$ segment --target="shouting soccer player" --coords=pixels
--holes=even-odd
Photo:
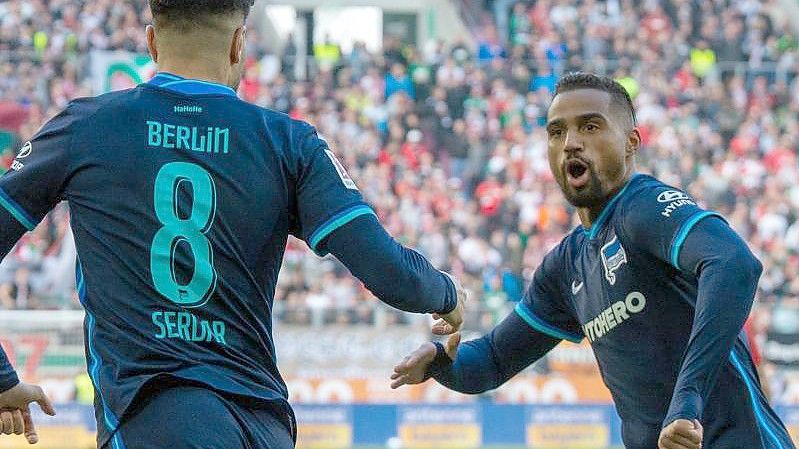
[[[603,378],[612,395],[623,423],[622,434],[626,449],[751,449],[794,449],[787,431],[762,394],[742,328],[750,310],[762,266],[739,237],[717,213],[702,210],[688,195],[649,176],[636,173],[636,156],[640,143],[632,102],[623,87],[611,79],[581,73],[566,75],[559,83],[547,116],[549,166],[568,201],[575,206],[582,223],[544,258],[525,297],[505,320],[483,338],[459,344],[459,334],[454,334],[446,344],[426,343],[395,366],[392,387],[422,382],[431,376],[446,387],[465,393],[478,393],[498,387],[564,340],[578,342],[585,338],[591,343]]]
[[[98,423],[98,447],[115,449],[186,448],[292,448],[296,429],[285,386],[276,365],[271,316],[276,280],[289,233],[304,239],[317,254],[333,253],[380,299],[397,308],[441,317],[432,330],[443,335],[461,327],[463,291],[417,253],[401,246],[387,234],[332,151],[310,125],[242,101],[237,96],[245,44],[245,20],[254,0],[150,0],[155,25],[146,27],[148,46],[160,72],[149,82],[128,90],[76,101],[39,131],[18,155],[11,170],[0,181],[0,256],[4,256],[26,230],[31,230],[60,199],[68,200],[78,255],[77,289],[86,312],[85,335],[89,373],[96,388],[95,410]],[[0,406],[22,410],[31,400],[41,400],[41,390],[19,382],[10,367],[0,359]],[[19,415],[9,415],[13,432],[19,429]]]

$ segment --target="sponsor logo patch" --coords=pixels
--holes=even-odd
[[[674,190],[668,190],[658,194],[657,201],[660,203],[668,203],[661,211],[661,215],[668,218],[678,209],[684,206],[691,205],[695,206],[696,204],[685,192]]]
[[[17,156],[15,157],[18,159],[23,159],[30,155],[32,151],[32,145],[30,141],[27,141],[20,150]]]
[[[645,309],[646,303],[646,298],[641,292],[635,291],[628,294],[624,300],[620,300],[613,303],[594,318],[583,325],[583,331],[588,340],[593,343],[636,314],[640,313]]]
[[[670,202],[683,199],[690,199],[690,197],[685,193],[681,191],[673,190],[668,190],[670,191],[665,191],[660,194],[657,199],[658,202],[663,203]]]
[[[336,170],[344,185],[347,189],[358,190],[357,186],[353,180],[348,174],[346,170],[332,151],[328,149],[329,150],[325,150],[327,155],[333,164]]]

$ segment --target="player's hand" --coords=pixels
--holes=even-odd
[[[438,335],[449,335],[459,331],[463,323],[463,317],[465,310],[464,304],[467,299],[467,292],[461,284],[453,277],[449,274],[442,271],[453,283],[455,287],[457,295],[457,305],[452,311],[446,314],[433,314],[433,319],[437,320],[432,327],[433,334]]]
[[[0,394],[0,423],[2,426],[2,433],[7,434],[25,434],[26,438],[30,444],[34,444],[38,442],[38,438],[29,408],[30,402],[36,402],[45,413],[51,416],[55,415],[55,410],[47,397],[44,393],[41,387],[20,382],[12,388]]]
[[[677,419],[661,430],[658,442],[658,449],[701,449],[703,437],[703,428],[698,420],[691,421],[684,419]]]
[[[13,434],[19,435],[23,433],[25,428],[21,411],[18,409],[2,409],[0,412],[0,433],[8,435]]]
[[[409,385],[422,383],[425,379],[425,374],[429,365],[432,363],[436,356],[436,346],[432,343],[426,342],[417,349],[403,359],[399,364],[394,367],[394,372],[391,376],[391,388],[396,389],[403,385]],[[444,346],[446,354],[451,360],[455,359],[457,352],[457,348],[460,342],[461,334],[456,332],[450,336]]]

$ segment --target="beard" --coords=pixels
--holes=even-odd
[[[559,182],[561,189],[569,203],[578,208],[593,208],[604,203],[606,198],[602,188],[600,180],[595,171],[593,165],[589,165],[588,169],[589,177],[588,183],[578,190],[571,186],[568,182],[565,173]]]

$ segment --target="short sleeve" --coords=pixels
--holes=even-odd
[[[681,267],[679,261],[681,251],[688,235],[697,223],[708,217],[715,216],[724,219],[718,213],[702,209],[687,193],[664,184],[645,187],[631,197],[625,205],[622,222],[622,231],[619,238],[629,240],[632,245],[673,266],[679,270],[685,268],[692,272],[694,267]]]
[[[33,230],[36,226],[55,205],[63,199],[66,184],[69,174],[69,152],[75,128],[76,116],[73,105],[70,106],[43,126],[32,139],[24,144],[13,161],[9,170],[0,179],[0,210],[4,210],[10,214],[28,230]]]
[[[371,207],[365,203],[354,181],[325,141],[320,138],[314,129],[306,125],[308,132],[301,140],[298,158],[296,196],[296,216],[292,228],[292,233],[306,241],[310,248],[319,255],[327,254],[323,244],[326,237],[337,229],[362,215],[376,215]]]
[[[558,275],[564,271],[558,260],[557,248],[546,256],[534,275],[533,281],[523,298],[517,305],[515,311],[529,326],[540,332],[556,338],[578,343],[583,339],[583,333],[580,325],[571,307],[564,302],[566,297],[559,286]]]

